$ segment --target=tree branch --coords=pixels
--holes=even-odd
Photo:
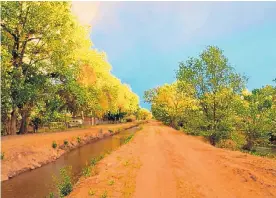
[[[8,29],[4,23],[1,23],[1,27],[12,36],[13,36],[15,41],[17,38],[16,34],[14,33],[9,29]]]

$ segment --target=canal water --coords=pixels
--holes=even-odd
[[[48,164],[36,169],[29,171],[25,172],[6,181],[2,182],[1,197],[6,198],[44,198],[48,196],[50,192],[56,192],[56,186],[54,181],[53,176],[57,176],[58,177],[60,169],[66,166],[71,166],[73,179],[76,182],[81,175],[82,169],[89,163],[92,158],[100,155],[108,151],[113,150],[117,148],[123,144],[126,138],[130,135],[134,133],[140,128],[135,127],[124,131],[123,131],[116,135],[110,136],[89,144],[83,146],[75,149],[65,154],[58,159],[54,162]]]

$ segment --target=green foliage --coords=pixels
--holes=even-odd
[[[107,198],[108,196],[106,189],[100,197],[101,198]]]
[[[106,154],[101,154],[96,157],[97,162],[103,159],[105,155]]]
[[[68,145],[68,140],[64,140],[64,145]]]
[[[65,167],[61,169],[60,170],[60,177],[59,181],[56,182],[58,182],[57,185],[59,192],[60,197],[64,197],[70,194],[70,193],[73,189],[73,186],[71,177],[71,173],[72,167]]]
[[[52,148],[54,148],[54,150],[57,146],[57,145],[56,141],[53,141],[52,144]]]
[[[255,89],[250,93],[244,93],[243,95],[244,99],[242,109],[240,110],[240,114],[242,117],[241,121],[242,121],[241,125],[244,129],[244,133],[246,137],[247,143],[244,147],[245,149],[250,150],[256,145],[264,145],[268,143],[271,136],[272,132],[275,132],[275,112],[276,102],[275,98],[276,92],[274,87],[270,86],[266,86],[260,89]]]
[[[188,114],[190,114],[198,109],[197,102],[193,97],[194,93],[193,89],[190,85],[183,83],[177,81],[177,82],[170,84],[172,85],[166,84],[163,86],[146,91],[144,97],[145,101],[150,102],[152,106],[151,105],[152,112],[155,118],[173,127],[177,128],[182,120],[183,121],[187,122],[186,118],[189,118]]]
[[[134,134],[129,135],[124,141],[124,144],[127,144],[130,140],[131,142],[131,140],[134,136]]]
[[[112,135],[113,131],[114,130],[109,129],[109,131],[108,129],[109,133],[111,133]]]
[[[148,120],[152,118],[152,115],[150,111],[144,108],[139,108],[136,113],[135,116],[136,114],[136,119],[139,120]]]
[[[77,142],[80,143],[81,143],[81,137],[79,135],[77,138]]]
[[[112,186],[115,182],[114,180],[110,180],[108,183],[108,185]]]
[[[246,149],[250,150],[257,145],[267,145],[271,142],[276,142],[276,96],[276,86],[266,86],[260,89],[254,89],[251,93],[245,89],[246,77],[237,73],[219,48],[214,46],[208,46],[197,58],[190,58],[185,62],[181,62],[176,73],[177,82],[170,84],[166,84],[162,86],[145,91],[144,98],[145,102],[151,103],[151,108],[153,116],[157,119],[177,129],[180,129],[191,135],[201,135],[205,137],[214,145],[221,147],[228,147],[232,149]]]
[[[83,168],[82,173],[82,175],[86,177],[89,177],[91,174],[91,167],[87,165]]]
[[[48,198],[54,198],[54,193],[52,192],[50,192]]]
[[[104,158],[105,154],[101,154],[91,159],[90,164],[91,166],[95,166],[98,162]]]
[[[90,189],[88,193],[89,196],[92,196],[96,194],[95,190]]]
[[[97,158],[92,158],[90,162],[91,166],[95,166],[96,165],[98,161],[97,162]]]
[[[80,25],[71,11],[71,2],[16,2],[2,2],[1,7],[1,98],[1,134],[5,135],[10,134],[16,134],[16,122],[20,120],[20,133],[26,133],[29,120],[37,118],[41,120],[41,125],[57,121],[64,122],[68,121],[66,115],[71,114],[77,115],[82,112],[86,115],[100,118],[109,113],[117,115],[116,119],[120,119],[125,115],[130,115],[135,113],[138,108],[139,100],[138,96],[132,92],[131,88],[111,74],[111,67],[104,52],[100,52],[92,48],[92,43],[89,39],[89,33],[88,28]]]

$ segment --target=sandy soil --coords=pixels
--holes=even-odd
[[[112,135],[108,130],[110,129],[114,131],[114,133],[118,129],[124,129],[129,128],[137,124],[136,122],[130,123],[107,125],[100,125],[86,129],[78,129],[69,131],[35,134],[11,136],[1,137],[1,152],[4,152],[4,158],[1,162],[1,181],[6,180],[25,171],[37,168],[43,165],[53,161],[60,157],[64,153],[69,151],[74,148],[78,147],[85,144],[107,136]],[[56,141],[57,145],[57,148],[52,148],[53,141]],[[64,144],[64,140],[68,140],[68,144],[66,147]],[[81,141],[79,143],[76,137],[80,137]]]
[[[99,173],[95,176],[87,178],[82,178],[75,187],[69,197],[73,198],[96,197],[101,197],[106,191],[107,197],[163,198],[183,197],[188,198],[192,197],[227,198],[261,198],[276,197],[276,160],[253,156],[240,152],[227,150],[216,148],[194,137],[186,135],[171,128],[162,125],[156,122],[151,122],[143,126],[143,130],[139,131],[131,142],[121,147],[102,160],[97,166]]]

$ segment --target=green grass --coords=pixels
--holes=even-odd
[[[107,198],[108,194],[107,196],[107,192],[106,189],[100,197],[101,198]]]
[[[87,178],[87,177],[91,176],[91,166],[86,165],[83,169],[82,171],[82,175]]]
[[[272,153],[264,153],[256,151],[243,151],[252,155],[259,156],[263,157],[276,158],[276,155]]]
[[[95,190],[90,189],[88,193],[89,196],[92,196],[96,194]]]

